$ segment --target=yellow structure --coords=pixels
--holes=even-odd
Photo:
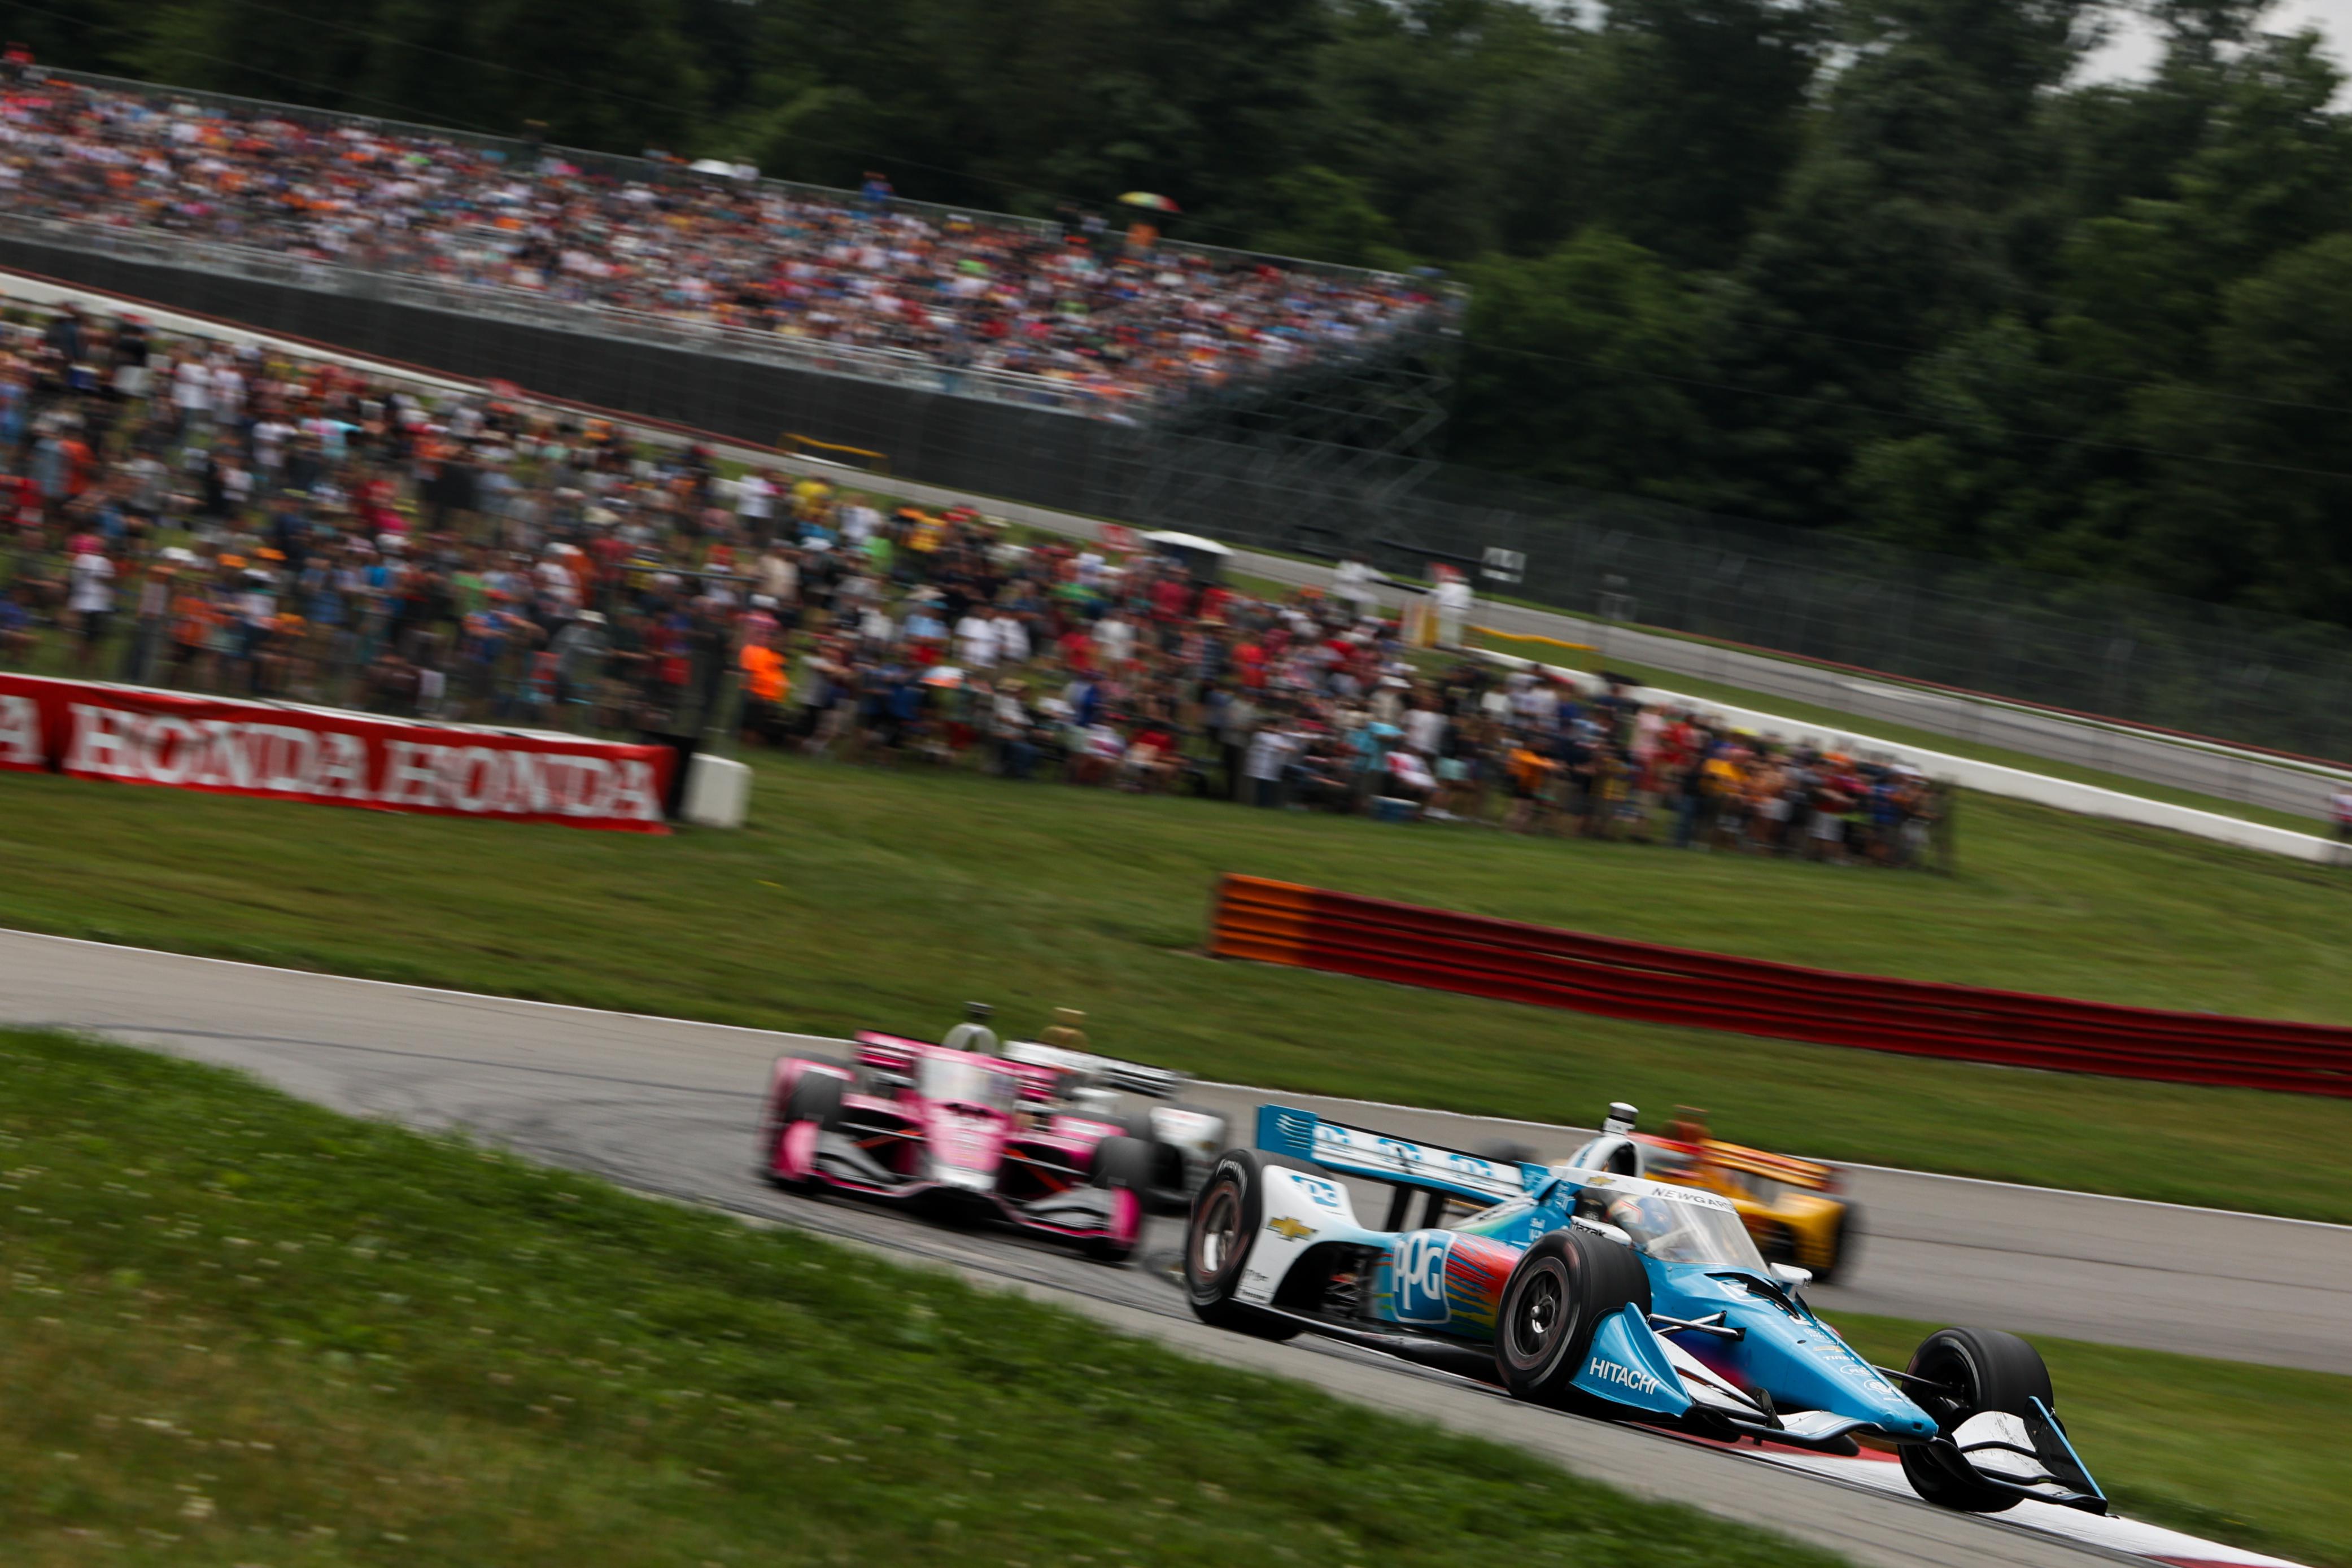
[[[887,476],[890,471],[887,456],[884,452],[823,441],[793,433],[787,433],[780,436],[776,445],[786,454],[795,456],[821,454],[835,461],[846,463],[851,459],[865,459],[864,471],[879,476]]]
[[[1820,1282],[1831,1283],[1849,1259],[1855,1207],[1834,1191],[1839,1180],[1831,1166],[1706,1138],[1704,1128],[1686,1122],[1678,1130],[1696,1133],[1689,1139],[1645,1138],[1647,1175],[1655,1179],[1712,1191],[1730,1200],[1767,1260],[1806,1268]]]

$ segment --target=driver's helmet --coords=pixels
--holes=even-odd
[[[1612,1198],[1604,1209],[1604,1218],[1639,1241],[1668,1234],[1678,1228],[1680,1222],[1670,1201],[1654,1195],[1620,1194]]]

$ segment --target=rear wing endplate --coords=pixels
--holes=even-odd
[[[1180,1072],[1036,1041],[1018,1040],[1003,1047],[1003,1058],[1022,1065],[1094,1076],[1110,1089],[1161,1099],[1171,1098],[1188,1080]]]
[[[1457,1197],[1483,1206],[1530,1195],[1552,1180],[1552,1173],[1541,1165],[1496,1160],[1433,1145],[1420,1144],[1325,1120],[1309,1112],[1267,1103],[1258,1113],[1256,1145],[1260,1150],[1308,1162],[1336,1173]]]

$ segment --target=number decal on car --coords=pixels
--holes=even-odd
[[[1342,1207],[1339,1188],[1335,1183],[1319,1178],[1302,1175],[1293,1175],[1290,1179],[1308,1200],[1323,1207],[1337,1211]]]

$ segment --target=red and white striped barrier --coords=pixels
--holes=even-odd
[[[1407,985],[1664,1024],[1991,1064],[2352,1098],[2352,1027],[2157,1009],[1829,970],[1559,929],[1229,873],[1219,880],[1211,943],[1213,956],[1300,967]]]

